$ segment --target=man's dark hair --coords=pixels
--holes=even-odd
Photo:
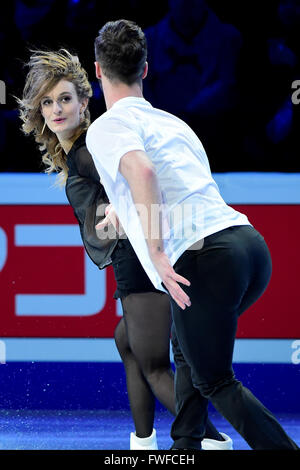
[[[120,81],[129,85],[141,81],[147,57],[147,44],[145,36],[142,30],[136,23],[127,20],[121,19],[122,20],[107,22],[101,29],[98,36],[95,41],[95,53],[96,61],[98,61],[108,79],[112,81]]]

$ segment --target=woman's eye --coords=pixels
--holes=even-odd
[[[62,98],[62,101],[64,102],[68,102],[72,99],[71,98],[70,96],[66,96]]]
[[[42,106],[46,106],[45,105],[47,106],[49,103],[50,105],[50,100],[46,100],[42,102]]]

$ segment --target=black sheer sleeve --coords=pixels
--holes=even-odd
[[[118,233],[102,234],[104,238],[99,238],[95,228],[96,224],[102,220],[105,216],[104,212],[105,208],[109,203],[107,195],[103,186],[100,181],[100,177],[95,167],[92,157],[88,151],[85,144],[85,136],[83,133],[74,144],[67,156],[68,174],[66,185],[66,194],[69,201],[74,210],[74,214],[78,221],[81,235],[86,252],[95,264],[102,269],[111,263],[110,256],[118,242]]]
[[[100,183],[100,177],[98,172],[97,171],[92,158],[91,154],[90,154],[85,146],[82,146],[76,151],[74,156],[75,158],[75,163],[77,167],[78,174],[83,177],[88,178],[92,180],[96,183]]]

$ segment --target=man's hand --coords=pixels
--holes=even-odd
[[[179,285],[178,282],[190,287],[190,281],[189,281],[175,272],[167,256],[164,252],[161,252],[151,256],[152,261],[157,271],[169,293],[178,305],[184,310],[186,307],[192,305],[188,296]]]
[[[101,230],[105,228],[106,226],[113,225],[116,231],[119,235],[120,236],[126,233],[123,228],[123,227],[120,222],[115,210],[111,203],[105,209],[105,215],[106,217],[100,222],[95,226],[96,230]]]

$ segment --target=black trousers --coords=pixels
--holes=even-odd
[[[214,406],[232,425],[242,436],[252,449],[298,449],[297,445],[289,438],[276,419],[254,396],[251,392],[236,379],[232,367],[232,360],[238,317],[263,294],[270,280],[272,268],[271,256],[263,237],[251,225],[230,227],[206,238],[202,249],[187,251],[179,258],[174,267],[176,272],[188,279],[191,283],[190,287],[182,286],[190,297],[192,305],[183,310],[172,300],[172,312],[174,323],[172,335],[172,344],[177,371],[181,367],[181,380],[175,379],[175,387],[177,415],[173,423],[171,433],[176,448],[198,448],[199,434],[204,433],[207,416],[207,400],[211,401]],[[190,428],[186,430],[186,422],[192,423],[193,409],[202,407],[202,422],[195,422],[195,441]],[[189,380],[194,384],[193,393],[188,385]],[[199,406],[199,393],[203,399]]]

